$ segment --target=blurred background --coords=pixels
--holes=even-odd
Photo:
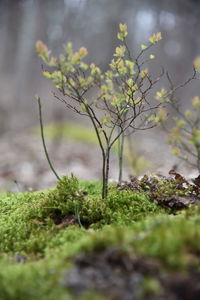
[[[105,70],[118,43],[116,36],[118,31],[119,23],[126,23],[128,27],[128,42],[133,51],[137,52],[141,44],[146,42],[152,33],[161,31],[164,39],[155,47],[156,65],[152,65],[152,72],[159,72],[162,66],[170,72],[175,84],[179,84],[188,78],[192,73],[192,63],[195,57],[200,54],[200,1],[196,0],[59,0],[14,0],[0,0],[0,7],[0,153],[0,189],[13,191],[44,188],[51,186],[56,182],[48,167],[42,149],[40,136],[37,130],[38,122],[37,104],[34,98],[35,93],[40,95],[43,102],[43,111],[45,123],[49,125],[46,130],[48,147],[56,169],[62,174],[68,174],[72,172],[82,179],[99,179],[101,175],[100,155],[90,128],[86,121],[63,107],[62,103],[58,103],[52,95],[53,85],[42,76],[41,62],[35,51],[35,42],[41,39],[51,50],[54,55],[61,53],[66,42],[71,41],[75,47],[85,46],[89,51],[90,62],[94,62]],[[147,170],[166,173],[177,161],[169,153],[168,147],[160,137],[160,128],[133,137],[133,151],[127,162],[131,160],[132,168],[126,168],[124,175],[126,179],[130,173],[141,174]],[[187,107],[192,97],[200,94],[200,83],[194,82],[178,93],[184,107]],[[111,179],[117,179],[117,166],[115,155],[113,155]],[[52,124],[54,122],[65,122],[66,126],[56,131]],[[178,163],[181,170],[185,168],[184,164]]]

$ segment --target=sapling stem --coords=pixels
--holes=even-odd
[[[124,139],[125,137],[123,132],[122,134],[118,140],[118,155],[119,171],[118,182],[121,183],[122,181],[123,165],[123,161],[124,145]]]
[[[39,113],[40,129],[40,130],[42,141],[43,146],[46,158],[51,169],[54,174],[59,181],[61,179],[55,170],[51,162],[47,149],[45,141],[43,126],[42,113],[42,108],[41,101],[39,96],[35,96],[36,99],[38,103]]]

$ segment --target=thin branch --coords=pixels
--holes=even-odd
[[[49,156],[48,153],[45,141],[43,126],[42,113],[42,108],[41,101],[39,96],[37,96],[35,97],[38,103],[39,113],[39,117],[40,125],[41,135],[44,151],[49,165],[52,171],[58,180],[60,180],[61,179],[55,170],[52,164]]]

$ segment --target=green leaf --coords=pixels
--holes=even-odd
[[[155,55],[152,54],[148,57],[153,60],[154,58],[155,60]]]
[[[144,43],[143,45],[142,43],[141,48],[143,50],[147,49],[147,47]]]

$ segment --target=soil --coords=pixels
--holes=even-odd
[[[64,274],[60,284],[70,289],[74,294],[78,296],[82,295],[85,291],[90,290],[101,293],[110,299],[115,300],[137,300],[141,299],[150,300],[195,300],[200,299],[200,272],[198,271],[188,270],[188,272],[183,274],[170,271],[163,271],[159,262],[144,258],[135,256],[134,254],[128,254],[116,248],[109,248],[86,255],[82,254],[76,256],[74,263],[75,263],[75,267]],[[145,286],[145,281],[149,281],[151,284]]]

